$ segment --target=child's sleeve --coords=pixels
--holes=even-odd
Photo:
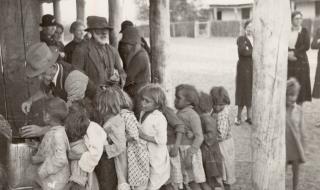
[[[39,169],[39,175],[42,180],[50,175],[55,174],[58,172],[67,165],[68,165],[67,150],[69,149],[68,145],[68,141],[65,136],[61,133],[55,133],[54,136],[53,140],[54,154],[52,157],[47,157]]]
[[[163,114],[165,117],[168,123],[168,125],[173,126],[175,129],[176,133],[184,133],[185,131],[185,126],[183,122],[179,118],[175,112],[174,114],[174,111],[168,107],[167,107],[163,109]]]
[[[124,123],[118,125],[113,124],[110,122],[107,127],[111,127],[112,131],[108,136],[111,140],[113,144],[106,143],[109,141],[106,141],[105,146],[105,148],[108,158],[112,158],[117,156],[121,154],[122,152],[126,150],[126,145],[125,128]],[[121,126],[122,125],[124,126]]]
[[[88,172],[92,172],[98,163],[103,153],[103,149],[104,143],[106,140],[106,134],[104,130],[103,130],[101,126],[93,122],[90,122],[90,124],[87,130],[87,133],[84,138],[88,151],[83,153],[79,161],[79,166],[83,171]]]
[[[140,124],[139,123],[136,118],[133,114],[134,113],[126,113],[120,114],[123,119],[125,123],[125,125],[126,133],[132,138],[137,141],[138,139],[139,141],[139,133],[138,129]]]
[[[191,114],[193,115],[190,115],[190,126],[194,135],[194,140],[192,144],[191,150],[193,154],[197,152],[199,149],[204,139],[203,134],[201,123],[201,121],[199,115],[195,114]]]
[[[155,134],[154,138],[157,144],[162,145],[166,145],[167,141],[167,122],[164,116],[162,115],[158,116],[160,117],[155,117],[151,119],[155,122],[152,123],[153,126],[152,126],[156,132],[156,136]]]

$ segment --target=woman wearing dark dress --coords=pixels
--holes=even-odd
[[[238,61],[237,65],[236,86],[235,103],[238,107],[238,112],[235,124],[240,126],[241,122],[241,116],[243,108],[246,107],[247,111],[247,118],[246,122],[252,125],[251,116],[251,112],[252,90],[252,67],[253,63],[252,58],[253,42],[252,29],[252,25],[250,20],[245,22],[244,26],[245,34],[242,36],[238,37],[237,41],[239,61]]]
[[[318,49],[317,64],[316,72],[315,76],[315,80],[313,88],[312,97],[315,98],[320,98],[320,28],[318,28],[314,36],[311,44],[311,48],[314,49]]]
[[[301,26],[302,22],[302,13],[297,11],[292,13],[292,28],[289,37],[289,41],[288,64],[288,78],[295,77],[301,86],[301,89],[297,101],[297,103],[301,105],[306,101],[311,101],[311,92],[310,71],[309,64],[307,55],[307,51],[310,47],[310,38],[307,29]]]
[[[72,63],[72,56],[73,52],[78,44],[80,44],[84,37],[84,31],[85,27],[83,23],[80,21],[76,21],[72,23],[70,27],[70,34],[71,32],[74,36],[73,40],[66,45],[64,49],[65,55],[66,53],[65,59],[68,63]]]

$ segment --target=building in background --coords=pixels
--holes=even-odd
[[[310,18],[312,19],[316,17],[320,17],[320,0],[291,0],[291,5],[294,10],[297,10],[302,12],[304,18]]]
[[[211,13],[211,20],[231,21],[232,20],[242,20],[251,19],[252,15],[253,5],[253,0],[202,0],[201,2],[204,9],[209,9]]]

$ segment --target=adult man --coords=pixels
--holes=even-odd
[[[90,82],[87,76],[83,73],[78,70],[75,70],[72,65],[68,64],[64,62],[57,63],[57,61],[59,54],[57,51],[52,50],[44,43],[36,43],[29,48],[27,52],[27,62],[26,73],[27,77],[31,78],[36,77],[41,81],[40,89],[27,100],[23,102],[21,107],[23,112],[27,115],[33,103],[41,99],[51,95],[61,98],[66,101],[72,101],[75,97],[82,98],[86,96],[92,99],[95,94],[96,89],[92,82]],[[46,128],[40,128],[39,126],[32,125],[22,128],[23,137],[41,136],[46,130]]]
[[[126,75],[123,69],[120,57],[117,51],[112,47],[108,43],[109,37],[108,39],[109,30],[112,30],[112,27],[108,25],[106,18],[102,17],[94,16],[90,16],[86,18],[88,27],[85,31],[91,32],[92,37],[91,39],[80,44],[75,50],[72,57],[72,63],[75,67],[84,71],[88,76],[97,86],[101,86],[105,85],[109,81],[119,81],[122,87],[125,84]]]

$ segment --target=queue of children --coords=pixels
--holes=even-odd
[[[182,84],[176,87],[175,102],[176,113],[167,104],[165,93],[159,85],[149,84],[139,90],[141,112],[140,117],[136,118],[132,110],[134,106],[130,98],[120,87],[113,85],[104,87],[98,93],[94,103],[86,100],[76,100],[68,104],[60,98],[50,98],[45,101],[44,122],[51,128],[43,137],[36,153],[32,158],[32,163],[38,167],[38,173],[35,183],[35,189],[55,190],[80,189],[86,190],[109,189],[129,190],[134,189],[140,190],[144,189],[153,190],[161,189],[176,190],[180,189],[205,190],[224,188],[231,189],[231,185],[235,182],[234,157],[234,147],[231,132],[232,123],[229,113],[230,100],[227,91],[222,87],[213,87],[210,93],[198,92],[194,86],[186,84]]]

